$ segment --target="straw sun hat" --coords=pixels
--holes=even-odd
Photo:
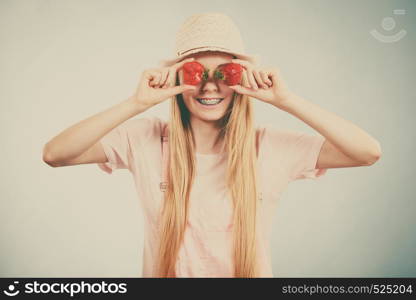
[[[250,55],[246,53],[241,35],[238,28],[230,17],[221,13],[202,13],[190,16],[181,26],[176,35],[175,44],[175,56],[170,59],[160,61],[161,66],[165,67],[170,66],[181,60],[188,55],[204,51],[219,51],[231,54],[240,59],[246,60],[254,64],[258,63],[260,59],[260,55]]]

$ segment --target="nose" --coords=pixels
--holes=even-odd
[[[217,84],[215,80],[211,77],[205,81],[202,82],[202,88],[201,88],[203,93],[207,93],[207,94],[211,92],[218,92],[219,89]]]

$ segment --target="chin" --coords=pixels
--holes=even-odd
[[[195,118],[196,118],[202,121],[209,122],[216,122],[220,120],[224,116],[225,112],[210,112],[206,113],[202,112],[198,112],[196,113],[192,113],[192,117]]]

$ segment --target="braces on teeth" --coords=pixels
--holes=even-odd
[[[222,101],[222,99],[218,98],[220,99],[209,99],[197,98],[198,101],[204,104],[216,104]]]

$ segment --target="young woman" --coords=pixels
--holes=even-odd
[[[110,174],[116,169],[127,169],[132,173],[145,218],[145,239],[143,277],[272,277],[269,241],[273,216],[279,196],[290,181],[305,178],[316,178],[325,174],[328,168],[372,165],[381,155],[380,144],[367,133],[352,123],[292,93],[285,84],[276,68],[266,69],[260,68],[253,57],[245,53],[238,30],[229,17],[222,14],[212,13],[194,15],[185,22],[177,36],[177,57],[164,62],[164,66],[144,71],[134,95],[121,103],[72,126],[50,141],[44,148],[44,159],[50,166],[65,166],[97,162],[100,168]],[[318,131],[320,136],[269,127],[257,128],[254,123],[252,100],[270,103],[271,109],[282,110],[291,114]],[[165,121],[157,117],[131,118],[170,98],[170,121]],[[231,84],[215,74],[226,64],[236,64],[242,67],[243,75],[238,83]],[[190,84],[184,73],[184,65],[190,62],[198,62],[206,71],[203,78]]]

